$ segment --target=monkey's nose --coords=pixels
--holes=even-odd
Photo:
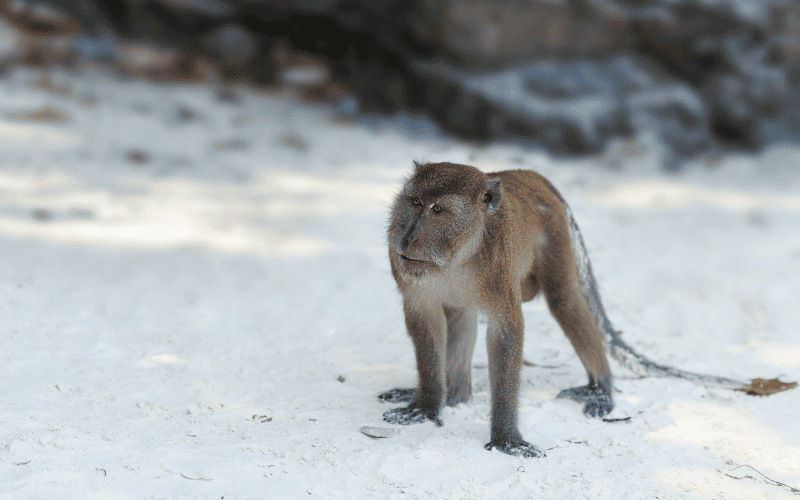
[[[407,250],[413,243],[417,241],[418,237],[415,231],[405,235],[402,240],[401,242],[401,246],[403,250]]]

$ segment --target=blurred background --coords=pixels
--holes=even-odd
[[[633,416],[628,426],[589,424],[574,403],[552,401],[560,389],[585,383],[580,363],[542,299],[524,304],[528,365],[522,373],[520,423],[551,457],[525,472],[483,449],[490,416],[486,343],[476,343],[473,403],[447,409],[447,432],[416,428],[390,440],[373,441],[357,431],[363,425],[383,425],[377,393],[415,381],[414,354],[386,254],[386,225],[390,206],[414,160],[467,163],[488,172],[516,168],[540,171],[565,196],[581,230],[607,312],[627,343],[661,363],[732,378],[800,380],[800,231],[800,1],[789,0],[0,0],[0,410],[0,491],[23,498],[129,497],[131,492],[168,497],[276,498],[349,498],[411,496],[422,498],[685,498],[688,489],[706,485],[707,497],[739,498],[744,483],[721,475],[736,460],[786,484],[800,483],[800,400],[792,392],[763,399],[658,379],[638,381],[620,368],[617,417]],[[773,485],[760,485],[747,498],[771,498]]]
[[[234,84],[241,81],[257,88],[296,87],[305,101],[333,104],[343,117],[393,116],[402,111],[410,127],[474,141],[515,140],[556,155],[580,156],[603,153],[615,139],[647,134],[662,147],[661,168],[679,171],[688,159],[716,158],[726,150],[757,151],[775,142],[800,139],[800,3],[790,0],[291,0],[1,0],[0,5],[0,71],[6,74],[15,67],[59,68],[79,74],[91,65],[102,65],[120,77],[163,81],[212,82],[220,100],[237,100]],[[58,93],[58,83],[44,79],[37,84]]]
[[[572,185],[597,206],[658,209],[702,203],[746,213],[754,226],[768,224],[762,208],[795,208],[800,134],[800,3],[793,0],[543,0],[514,1],[418,0],[0,0],[0,234],[72,244],[146,249],[200,247],[216,251],[268,255],[316,255],[328,248],[372,249],[384,259],[383,220],[396,188],[414,160],[467,162],[488,171],[522,167],[539,170],[568,195]],[[626,178],[649,180],[622,188],[614,184]],[[346,194],[355,189],[364,203],[353,205]]]

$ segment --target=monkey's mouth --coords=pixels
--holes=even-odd
[[[402,254],[399,255],[400,259],[402,272],[415,276],[420,276],[436,270],[439,266],[432,262],[427,260],[415,259]]]
[[[425,260],[414,259],[406,256],[407,255],[400,254],[400,258],[402,262],[406,262],[424,264],[433,264],[429,261]]]

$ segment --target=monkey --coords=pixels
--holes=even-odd
[[[467,402],[472,395],[471,361],[476,340],[478,312],[486,315],[491,403],[490,441],[484,447],[522,457],[545,457],[544,451],[524,440],[516,424],[523,340],[522,304],[543,293],[549,309],[574,348],[588,375],[588,385],[562,390],[556,397],[581,401],[586,416],[601,418],[613,410],[612,379],[607,352],[637,375],[682,377],[700,385],[731,388],[744,387],[744,383],[724,378],[686,372],[652,362],[624,344],[606,316],[580,232],[566,201],[551,183],[535,171],[511,170],[485,174],[475,167],[450,163],[415,163],[414,173],[405,181],[392,206],[387,235],[391,273],[402,295],[406,327],[414,346],[419,386],[409,389],[393,389],[378,396],[381,401],[410,404],[384,412],[384,421],[405,425],[430,421],[442,427],[441,408]]]

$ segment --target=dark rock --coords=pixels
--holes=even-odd
[[[277,138],[277,143],[281,145],[295,150],[299,152],[303,152],[307,150],[309,146],[306,140],[299,135],[295,133],[286,133]]]
[[[482,141],[503,138],[521,139],[562,154],[593,154],[605,148],[610,139],[638,132],[652,132],[669,146],[670,164],[720,147],[757,150],[774,139],[800,140],[800,3],[782,0],[756,2],[683,0],[593,0],[505,2],[490,0],[284,0],[273,2],[245,2],[238,0],[116,0],[109,2],[42,2],[53,9],[1,13],[24,32],[62,35],[85,30],[76,40],[101,39],[111,31],[121,40],[116,56],[129,73],[191,80],[215,73],[224,81],[246,80],[259,85],[290,84],[308,101],[336,100],[343,115],[400,112],[429,116],[444,133]],[[66,60],[39,41],[18,57],[38,66]],[[175,122],[184,123],[198,119],[197,114],[177,112]]]
[[[198,111],[185,104],[177,104],[174,108],[170,121],[179,124],[184,124],[192,122],[203,121],[203,115]]]
[[[228,104],[241,104],[241,99],[240,94],[234,89],[228,86],[223,86],[217,90],[216,99],[220,102]]]
[[[127,152],[125,156],[128,161],[134,164],[140,165],[148,163],[150,160],[150,155],[146,152],[142,150],[131,150]]]

